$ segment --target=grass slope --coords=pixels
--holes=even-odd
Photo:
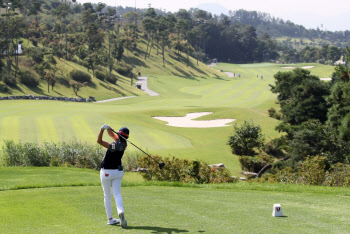
[[[136,176],[127,174],[123,180],[122,195],[129,229],[123,230],[118,226],[107,226],[103,202],[103,194],[101,186],[83,186],[98,180],[98,172],[94,171],[66,168],[0,168],[0,188],[4,186],[4,179],[10,184],[15,184],[21,181],[22,186],[29,189],[4,190],[0,192],[0,233],[16,233],[20,232],[33,233],[80,233],[87,232],[92,233],[99,232],[108,233],[119,231],[134,233],[180,233],[185,232],[234,233],[347,233],[350,229],[350,188],[336,188],[277,184],[265,185],[243,182],[234,184],[216,185],[199,185],[195,186],[178,184],[176,188],[170,183],[132,183],[127,181],[135,181]],[[78,187],[55,187],[58,180],[68,182],[77,180],[83,183]],[[271,217],[272,208],[275,203],[281,204],[284,216],[280,218]],[[47,185],[40,188],[31,188],[38,180]],[[113,204],[113,214],[117,213]],[[50,172],[49,176],[44,175]]]
[[[134,68],[133,73],[136,74],[141,71],[141,75],[161,74],[165,75],[188,76],[220,76],[218,72],[209,68],[202,63],[197,66],[195,59],[190,58],[189,67],[187,64],[186,55],[182,54],[177,62],[177,56],[173,50],[167,50],[165,54],[166,62],[163,68],[162,55],[153,47],[150,58],[144,59],[147,46],[145,39],[140,36],[138,40],[138,48],[132,51],[126,50],[122,59],[125,63],[129,64]],[[30,88],[17,81],[18,87],[10,89],[9,93],[0,92],[0,96],[19,95],[25,95],[29,94],[36,95],[61,96],[75,97],[73,90],[69,84],[69,73],[74,69],[80,70],[90,74],[92,77],[92,71],[76,63],[56,58],[58,71],[55,76],[59,77],[56,84],[55,89],[48,92],[47,82],[41,78],[39,86],[35,88]],[[136,80],[123,76],[113,71],[118,79],[117,84],[112,84],[105,81],[101,81],[94,77],[89,84],[78,92],[78,97],[88,98],[90,96],[95,96],[97,100],[101,100],[125,96],[141,96],[146,94],[135,87]],[[33,64],[27,56],[20,56],[20,69],[29,70],[35,73]],[[0,86],[5,84],[0,78]],[[31,44],[27,47],[33,47]],[[104,68],[106,72],[108,68]]]
[[[251,120],[261,125],[267,141],[279,135],[274,129],[278,121],[268,117],[267,109],[278,106],[275,103],[275,96],[270,91],[269,85],[274,82],[273,75],[278,71],[287,71],[281,67],[290,65],[262,64],[249,64],[243,65],[219,64],[212,69],[213,73],[207,72],[207,76],[184,77],[171,75],[153,75],[149,77],[149,87],[160,94],[160,96],[152,96],[145,95],[113,102],[103,103],[71,103],[47,101],[33,101],[21,100],[0,102],[0,140],[11,139],[17,141],[68,141],[74,139],[85,141],[90,144],[95,144],[99,127],[105,122],[116,128],[127,125],[131,131],[130,140],[143,149],[150,153],[164,156],[173,155],[177,157],[192,159],[199,159],[212,163],[224,163],[234,175],[239,175],[241,170],[237,160],[231,153],[230,149],[226,144],[228,137],[232,131],[232,126],[206,129],[188,128],[179,128],[167,126],[165,122],[152,118],[152,116],[183,116],[188,113],[206,111],[214,113],[197,119],[204,120],[223,118],[237,119],[234,123],[240,124],[245,120]],[[333,67],[315,64],[311,64],[316,67],[310,69],[312,73],[324,77],[331,75]],[[220,72],[221,77],[216,75],[216,69],[220,69],[241,74],[241,78],[230,78]],[[129,146],[129,151],[138,150]],[[294,66],[304,66],[309,64],[299,64]],[[262,73],[264,78],[260,79]]]

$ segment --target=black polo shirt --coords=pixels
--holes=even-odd
[[[107,150],[103,160],[101,164],[101,168],[108,169],[118,169],[118,167],[122,165],[121,159],[122,159],[124,152],[127,146],[127,142],[126,141],[122,141],[118,140],[117,141],[110,144],[108,149]]]

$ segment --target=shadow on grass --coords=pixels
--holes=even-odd
[[[91,81],[87,83],[87,86],[91,88],[96,89],[97,86],[96,85],[94,82]]]
[[[27,88],[33,92],[34,92],[41,95],[47,95],[42,91],[44,90],[38,87],[34,87],[26,86]]]
[[[56,79],[59,84],[63,85],[67,88],[70,88],[70,85],[68,80],[62,77],[57,77]]]
[[[126,96],[126,94],[122,92],[122,91],[108,85],[104,84],[100,82],[100,85],[103,87],[116,93],[120,93],[122,96]]]
[[[128,63],[128,64],[132,64],[137,66],[141,66],[144,67],[149,68],[149,66],[147,66],[145,62],[140,59],[136,57],[127,57],[129,58],[124,58],[124,61]]]
[[[188,230],[184,230],[173,228],[154,227],[152,226],[128,226],[127,229],[139,230],[143,230],[152,231],[152,233],[170,233],[168,234],[175,233],[182,233],[189,232]],[[201,232],[203,232],[202,230]]]

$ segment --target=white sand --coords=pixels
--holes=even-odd
[[[315,67],[313,66],[303,66],[305,67],[300,67],[304,69],[309,69]]]
[[[320,80],[322,80],[329,81],[333,79],[331,78],[320,78]]]
[[[226,119],[206,120],[200,120],[196,121],[191,119],[193,119],[210,114],[212,114],[212,112],[201,112],[199,113],[189,113],[185,115],[187,116],[181,117],[153,117],[153,118],[164,121],[168,122],[168,126],[180,127],[195,128],[204,128],[221,127],[230,126],[226,124],[236,120],[234,119]]]

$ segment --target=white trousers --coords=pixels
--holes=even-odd
[[[100,173],[101,184],[103,188],[104,196],[104,203],[107,216],[107,219],[111,219],[113,217],[112,214],[112,204],[111,200],[112,196],[112,191],[114,197],[118,213],[118,215],[123,212],[124,212],[123,203],[121,193],[121,183],[123,176],[123,171],[119,171],[115,169],[105,169],[101,168]]]

